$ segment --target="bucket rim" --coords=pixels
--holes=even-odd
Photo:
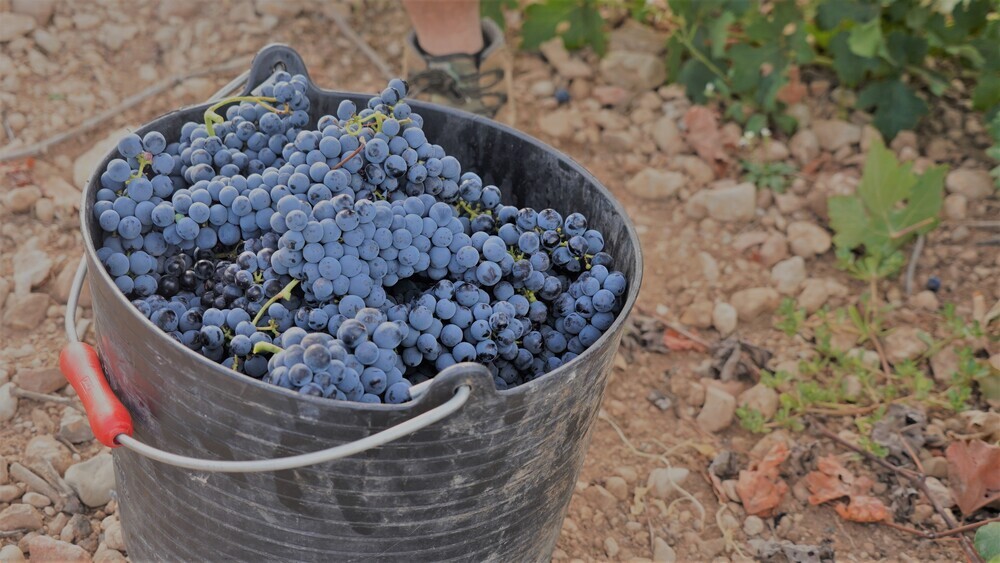
[[[507,125],[485,117],[454,108],[419,100],[407,99],[407,103],[417,113],[427,109],[496,129],[561,160],[609,201],[613,212],[622,219],[628,242],[634,250],[635,279],[629,280],[625,303],[612,324],[599,339],[571,361],[529,382],[504,390],[492,389],[492,393],[505,397],[534,392],[539,386],[556,384],[596,355],[622,328],[637,301],[644,273],[644,262],[639,238],[631,218],[621,203],[592,173],[570,156],[534,137]],[[216,377],[223,376],[262,390],[327,408],[343,408],[360,411],[404,412],[423,407],[433,393],[424,393],[415,399],[400,404],[368,403],[307,395],[259,380],[225,367],[190,349],[166,334],[140,312],[117,287],[97,256],[95,241],[91,234],[91,227],[95,221],[89,201],[93,190],[95,198],[100,185],[100,176],[110,160],[117,157],[116,147],[112,147],[103,157],[89,178],[82,192],[82,201],[79,210],[85,253],[88,263],[96,266],[88,269],[88,275],[100,277],[102,282],[111,289],[115,300],[167,346],[173,346]],[[185,121],[197,121],[215,101],[183,107],[163,114],[137,128],[134,132],[141,135],[157,129],[158,125],[169,118],[179,118]],[[375,94],[320,89],[309,77],[308,91],[311,95],[341,99],[348,97],[370,97]]]

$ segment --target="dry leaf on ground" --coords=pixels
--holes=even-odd
[[[788,486],[779,476],[779,466],[789,455],[789,449],[784,442],[776,443],[760,462],[751,462],[750,469],[740,471],[737,486],[737,492],[748,514],[760,516],[769,516],[779,504],[788,490]]]
[[[689,145],[695,150],[699,157],[711,164],[717,161],[727,162],[729,158],[725,150],[722,135],[716,115],[714,111],[703,106],[692,106],[685,114],[683,120],[686,127],[686,139]]]
[[[949,480],[956,501],[963,514],[968,515],[1000,498],[1000,447],[988,444],[979,440],[968,442],[953,442],[946,450]]]
[[[809,473],[805,478],[807,487],[810,492],[809,502],[815,505],[845,497],[849,497],[849,504],[838,503],[835,507],[838,514],[848,520],[858,522],[876,522],[890,519],[890,511],[880,499],[866,495],[875,483],[866,476],[856,477],[840,463],[834,455],[819,458],[817,462],[818,470]]]
[[[793,105],[800,102],[806,95],[808,90],[805,84],[800,81],[800,72],[798,67],[792,66],[788,70],[788,82],[779,89],[777,93],[777,99],[783,103],[789,105]]]

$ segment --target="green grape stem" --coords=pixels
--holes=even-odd
[[[283,352],[283,348],[282,348],[271,343],[261,341],[256,343],[253,348],[253,353],[255,354],[268,353],[275,354]]]
[[[238,96],[223,99],[209,107],[204,114],[206,129],[209,136],[215,136],[214,126],[226,120],[215,111],[221,108],[232,103],[241,102],[255,102],[271,112],[281,114],[290,112],[287,106],[283,109],[279,109],[266,102],[277,102],[277,99],[272,97],[250,96]]]
[[[271,305],[281,299],[287,300],[291,298],[291,290],[301,281],[296,279],[287,284],[281,291],[266,302],[254,318],[252,324],[257,328],[258,323]]]

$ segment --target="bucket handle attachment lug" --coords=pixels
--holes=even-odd
[[[455,413],[468,401],[473,391],[471,382],[458,385],[447,401],[401,423],[356,441],[310,453],[271,459],[240,461],[214,460],[189,457],[167,452],[144,443],[132,437],[133,427],[130,413],[113,393],[103,372],[96,350],[88,344],[80,342],[75,325],[75,317],[81,291],[87,271],[87,262],[85,256],[81,260],[70,289],[65,319],[65,329],[69,343],[60,353],[60,369],[82,401],[95,436],[103,444],[112,448],[122,446],[138,454],[163,463],[196,471],[228,473],[271,472],[305,467],[351,456],[394,441],[419,431]],[[439,373],[440,381],[435,385],[436,378],[412,387],[411,395],[417,402],[430,389],[462,377],[492,377],[484,366],[467,362],[451,366]]]

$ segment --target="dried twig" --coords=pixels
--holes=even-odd
[[[389,66],[367,42],[360,36],[356,32],[344,19],[336,10],[330,10],[329,16],[333,19],[342,34],[358,48],[379,70],[385,79],[389,80],[397,76]]]
[[[60,404],[65,404],[71,406],[84,413],[85,410],[76,398],[63,397],[29,391],[15,386],[11,393],[21,398],[43,402],[52,402]]]
[[[707,348],[711,347],[710,343],[699,336],[688,330],[679,324],[668,321],[663,321],[665,326],[672,329],[691,340]]]
[[[17,480],[26,484],[32,490],[49,498],[57,509],[70,513],[82,512],[82,506],[74,493],[59,490],[45,479],[20,463],[15,462],[10,465],[10,474]]]
[[[99,125],[106,123],[123,111],[131,108],[147,99],[170,89],[189,79],[226,72],[248,65],[249,57],[244,56],[227,62],[169,78],[159,82],[123,100],[116,106],[108,109],[63,132],[33,144],[24,147],[5,150],[0,155],[0,162],[8,161],[38,155],[46,152],[50,147],[83,133]]]
[[[906,296],[908,296],[912,293],[914,274],[915,276],[916,267],[922,252],[925,242],[925,234],[920,234],[917,239],[915,244],[907,267],[904,287]]]
[[[943,508],[931,493],[926,483],[926,474],[897,466],[859,447],[844,440],[821,424],[813,419],[812,425],[819,433],[839,444],[896,473],[905,477],[927,497],[934,509],[944,520],[950,531],[956,530],[958,525],[951,513]],[[975,563],[985,563],[976,550],[967,536],[960,535],[962,549],[969,560]]]

